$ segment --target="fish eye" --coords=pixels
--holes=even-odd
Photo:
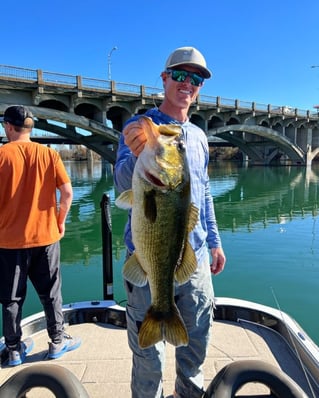
[[[185,151],[186,148],[184,140],[179,139],[178,141],[177,139],[177,145],[179,150],[181,151]]]

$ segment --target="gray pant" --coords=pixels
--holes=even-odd
[[[176,360],[176,376],[175,389],[179,397],[186,398],[195,398],[203,396],[203,384],[204,380],[202,368],[208,346],[213,313],[213,289],[208,254],[187,283],[175,286],[175,300],[188,331],[189,345],[176,348],[175,354]],[[129,345],[133,353],[133,361],[131,387],[133,398],[163,398],[162,374],[165,366],[165,342],[160,342],[150,348],[142,349],[138,347],[138,331],[151,301],[149,286],[137,287],[125,281],[128,301],[127,306],[127,328]]]
[[[27,289],[27,282],[28,276],[32,283],[41,301],[46,317],[48,334],[53,342],[60,342],[64,331],[64,322],[62,310],[61,280],[60,265],[60,241],[50,245],[25,249],[4,249],[0,248],[0,267],[1,271],[0,286],[0,301],[2,305],[3,333],[5,339],[6,345],[13,348],[20,342],[22,334],[21,326],[22,308],[26,297]]]

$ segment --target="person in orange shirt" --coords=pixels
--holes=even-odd
[[[60,239],[64,236],[66,218],[71,206],[73,194],[70,180],[59,154],[53,149],[31,141],[30,135],[34,126],[33,114],[24,106],[10,106],[5,111],[1,121],[9,142],[0,147],[0,265],[1,272],[0,285],[0,301],[2,306],[3,333],[8,353],[8,366],[20,365],[34,346],[31,337],[22,341],[21,321],[23,304],[27,294],[27,279],[30,279],[42,303],[47,323],[47,331],[50,339],[48,353],[48,359],[60,358],[66,352],[80,347],[81,340],[65,333],[62,305],[60,259]],[[57,189],[59,193],[57,202]]]

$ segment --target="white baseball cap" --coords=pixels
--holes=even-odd
[[[181,47],[173,51],[168,58],[165,65],[165,69],[174,68],[181,65],[189,65],[198,68],[204,78],[210,78],[212,75],[211,71],[207,68],[205,59],[201,53],[197,49],[193,47]]]

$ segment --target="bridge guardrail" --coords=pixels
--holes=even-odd
[[[76,76],[69,75],[57,73],[55,73],[43,71],[42,74],[42,78],[43,82],[58,84],[69,86],[76,88],[77,86],[77,80]]]
[[[93,89],[104,90],[110,92],[112,87],[111,86],[111,81],[107,80],[106,81],[101,79],[90,78],[82,77],[82,83],[83,87],[88,87],[89,89]]]
[[[255,109],[257,109],[263,112],[267,112],[268,110],[268,105],[265,104],[255,103]]]
[[[12,78],[27,80],[33,81],[37,81],[37,71],[35,70],[18,67],[14,67],[5,65],[1,65],[0,68],[0,74],[5,77]]]
[[[45,71],[5,65],[0,65],[0,81],[6,78],[11,81],[13,80],[20,81],[28,81],[42,85],[52,85],[83,90],[96,90],[108,93],[111,92],[115,94],[127,94],[133,96],[143,96],[161,99],[163,96],[163,89],[127,83],[85,77]],[[286,106],[277,106],[269,104],[262,104],[254,102],[244,101],[237,99],[230,99],[217,96],[211,96],[204,94],[200,94],[197,100],[197,104],[209,105],[224,108],[246,109],[254,111],[267,112],[270,114],[276,114],[286,116],[296,116],[314,119],[319,119],[319,115],[318,111],[303,110]]]

